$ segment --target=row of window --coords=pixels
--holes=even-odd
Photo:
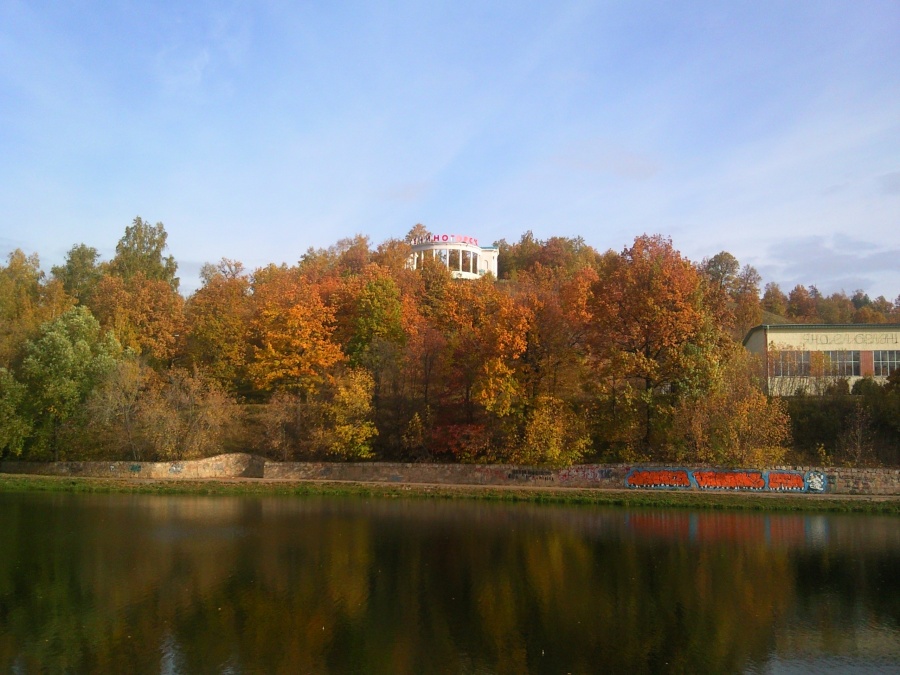
[[[845,377],[860,376],[860,351],[781,351],[773,354],[771,361],[771,375],[775,377],[805,377],[817,375]],[[886,377],[900,367],[900,350],[881,350],[873,352],[874,375]]]
[[[459,271],[474,274],[479,274],[479,257],[477,253],[468,250],[448,249],[429,249],[414,253],[414,259],[413,268],[418,269],[423,268],[425,257],[435,258],[439,260],[452,271]]]

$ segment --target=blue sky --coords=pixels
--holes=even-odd
[[[360,232],[376,243],[405,234],[418,221],[435,231],[514,241],[529,229],[539,238],[580,235],[595,248],[621,250],[642,233],[663,233],[692,261],[726,250],[787,290],[799,282],[827,292],[861,289],[893,299],[900,293],[900,9],[897,0],[837,2],[525,2],[127,2],[0,1],[0,256],[16,248],[38,253],[47,271],[77,242],[95,246],[107,260],[133,217],[164,222],[186,293],[196,288],[199,265],[225,257],[240,260],[250,269],[273,262],[295,263],[308,247],[326,247]]]

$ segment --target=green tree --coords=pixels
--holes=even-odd
[[[102,270],[98,262],[99,254],[97,250],[82,243],[72,247],[67,254],[65,264],[61,266],[52,266],[51,275],[60,282],[67,293],[81,304],[87,304],[97,284],[102,277]]]
[[[33,420],[32,449],[36,457],[50,452],[56,461],[60,455],[59,437],[62,427],[76,416],[93,389],[106,373],[113,368],[121,353],[121,347],[111,334],[102,332],[99,324],[86,307],[76,307],[43,326],[38,337],[26,345],[21,371],[22,382],[28,387],[28,408]]]
[[[402,309],[399,290],[393,280],[388,277],[380,277],[368,282],[363,288],[356,299],[353,326],[354,330],[347,346],[347,353],[353,366],[369,362],[372,356],[372,346],[375,341],[389,342],[399,345],[404,344],[406,336],[402,324]]]
[[[26,391],[25,386],[15,380],[12,374],[4,368],[0,367],[0,457],[10,454],[14,456],[21,455],[31,431],[31,424],[23,409]]]
[[[127,281],[139,273],[143,274],[147,279],[164,281],[170,285],[174,290],[178,290],[179,280],[175,275],[177,271],[177,264],[173,256],[163,256],[167,246],[167,234],[161,221],[153,225],[137,216],[131,226],[127,227],[125,233],[116,246],[116,256],[109,262],[108,269],[111,274],[121,277]]]

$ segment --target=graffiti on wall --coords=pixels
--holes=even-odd
[[[571,482],[575,481],[592,482],[596,482],[613,479],[613,469],[587,465],[577,465],[558,470],[558,478],[560,482]]]
[[[688,470],[678,469],[636,469],[629,472],[626,476],[625,482],[627,487],[677,488],[689,488],[692,486]]]
[[[693,472],[696,483],[700,489],[753,490],[763,490],[766,486],[764,478],[761,471],[732,471],[704,470]]]
[[[548,470],[534,469],[513,469],[507,473],[507,478],[511,480],[538,481],[554,481],[554,476],[552,472]]]
[[[822,472],[813,471],[804,472],[785,470],[762,471],[758,470],[687,469],[675,468],[658,469],[654,468],[631,469],[626,475],[625,482],[626,487],[636,488],[717,490],[788,492],[826,492],[827,478]]]

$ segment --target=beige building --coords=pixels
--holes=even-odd
[[[872,377],[882,381],[900,366],[900,324],[855,324],[839,325],[817,324],[800,324],[796,325],[762,325],[752,328],[742,342],[750,352],[761,356],[766,367],[768,392],[777,395],[792,395],[800,391],[819,393],[839,379],[846,379],[852,388],[853,383],[863,377]]]
[[[872,377],[882,381],[900,366],[900,324],[780,324],[756,326],[749,331],[744,339],[744,346],[751,352],[761,356],[767,372],[767,385],[769,393],[781,396],[790,396],[800,391],[819,393],[837,380],[846,379],[852,388],[854,382],[864,377]]]
[[[412,241],[413,252],[408,262],[408,268],[417,269],[422,267],[426,258],[437,259],[449,269],[454,278],[476,279],[488,273],[498,276],[498,258],[499,252],[497,247],[480,247],[476,238],[463,235],[449,234],[435,234]]]

